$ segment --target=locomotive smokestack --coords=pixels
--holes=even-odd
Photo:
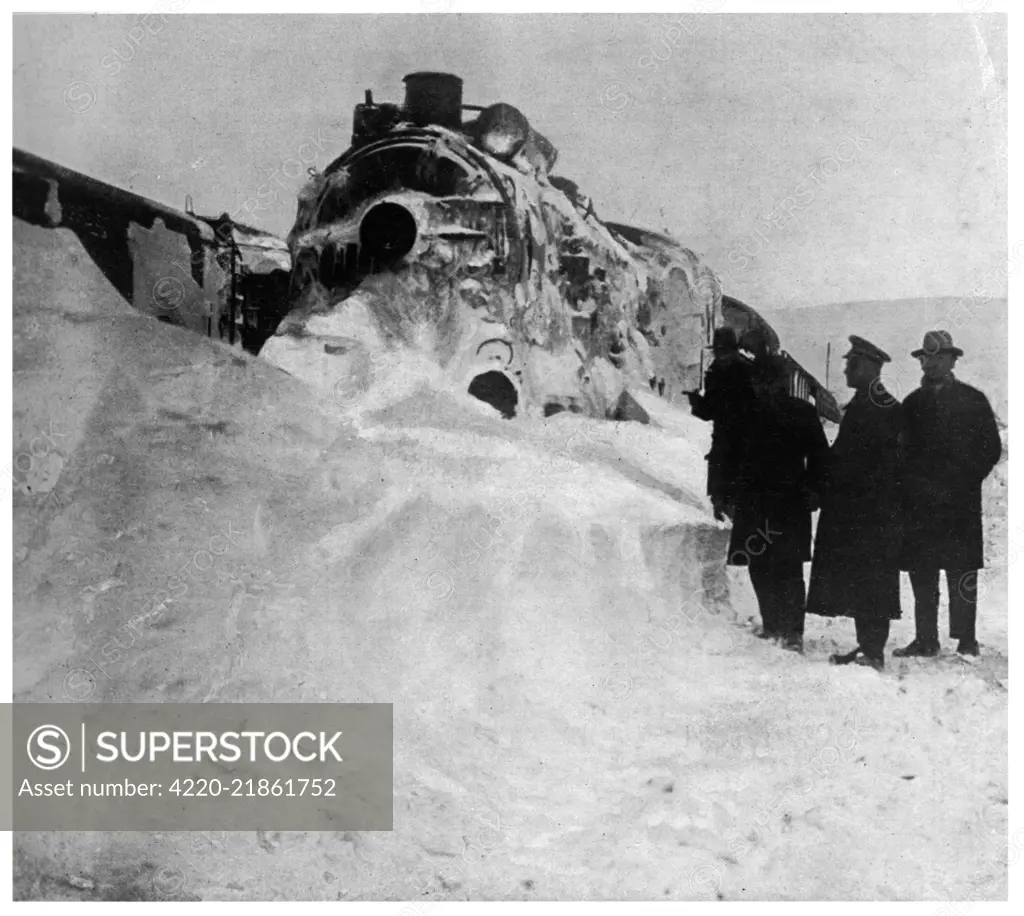
[[[461,126],[462,90],[463,82],[460,77],[451,74],[432,72],[417,72],[406,76],[403,80],[406,86],[404,106],[405,112],[411,121],[419,126],[432,124],[458,130]]]

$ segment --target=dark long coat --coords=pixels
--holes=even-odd
[[[737,401],[742,405],[753,398],[752,379],[752,370],[748,360],[739,353],[735,352],[716,357],[708,369],[705,378],[705,392],[704,396],[694,395],[691,399],[692,414],[703,420],[710,420],[718,423],[728,421]]]
[[[747,566],[751,561],[784,564],[803,563],[810,559],[811,523],[811,502],[820,493],[828,452],[828,443],[814,407],[804,401],[783,393],[765,396],[749,419],[738,480],[728,565]]]
[[[903,406],[878,383],[869,390],[858,391],[847,406],[829,457],[826,482],[817,531],[806,608],[807,612],[823,616],[845,616],[879,620],[900,618],[899,554],[901,543],[900,481],[902,460],[901,441],[904,425]]]
[[[713,422],[711,449],[706,457],[709,462],[707,492],[711,497],[731,498],[741,456],[740,449],[754,395],[749,362],[737,352],[718,357],[713,361],[706,374],[704,395],[692,394],[690,400],[692,414],[700,419]]]
[[[1002,448],[996,419],[985,395],[973,387],[954,379],[940,388],[926,383],[907,397],[904,403],[907,429],[904,498],[905,531],[900,568],[907,570],[941,569],[976,570],[984,566],[981,489],[983,481],[1000,459]]]

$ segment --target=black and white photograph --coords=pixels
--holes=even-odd
[[[1009,4],[987,0],[882,6],[684,0],[641,8],[475,4],[456,0],[276,6],[155,0],[102,9],[44,4],[12,14],[12,427],[2,493],[11,515],[11,699],[0,721],[9,753],[0,830],[10,831],[13,901],[375,904],[389,916],[435,916],[457,903],[599,904],[918,902],[930,916],[962,916],[1019,888],[1024,831],[1010,813],[1009,584],[1024,538],[1009,509],[1009,289],[1024,265],[1024,237],[1009,226]]]

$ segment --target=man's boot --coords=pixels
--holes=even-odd
[[[831,664],[840,665],[844,665],[849,664],[855,661],[861,652],[860,646],[856,646],[851,652],[844,654],[834,654],[830,656],[829,660]]]
[[[893,657],[934,657],[939,654],[940,648],[938,642],[925,642],[916,638],[907,646],[893,651]]]
[[[979,643],[975,640],[965,640],[961,639],[956,652],[961,655],[977,656],[980,654]]]
[[[875,670],[882,671],[884,670],[884,657],[874,656],[862,655],[855,660],[855,664],[874,668]]]

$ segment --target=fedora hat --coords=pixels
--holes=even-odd
[[[950,333],[945,330],[930,330],[924,336],[922,348],[912,352],[911,356],[916,358],[947,353],[959,357],[964,355],[962,350],[954,345]]]

